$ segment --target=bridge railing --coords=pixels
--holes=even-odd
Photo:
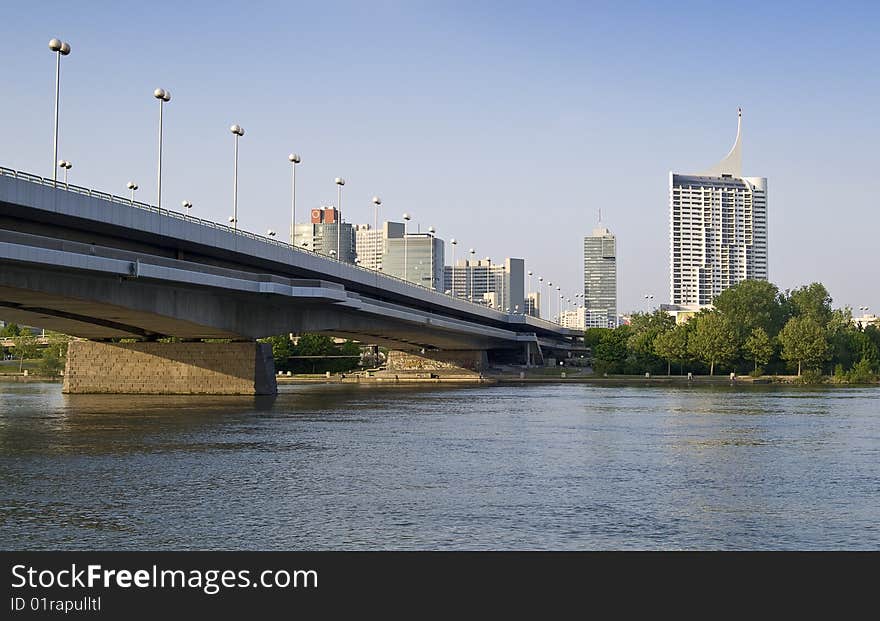
[[[33,174],[0,166],[0,175],[104,200],[137,209],[223,231],[235,235],[285,248],[293,252],[298,252],[336,262],[361,271],[372,276],[386,278],[421,290],[440,293],[436,290],[387,273],[362,267],[354,263],[349,263],[338,258],[317,253],[274,238],[267,235],[261,235],[226,225],[192,216],[168,209],[161,209],[150,204],[92,189],[46,178]],[[510,315],[456,295],[454,299],[484,310],[489,310],[500,315]],[[559,326],[559,324],[535,318],[549,327]]]

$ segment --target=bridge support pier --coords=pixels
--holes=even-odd
[[[63,393],[155,394],[258,395],[275,394],[277,390],[271,345],[259,343],[146,342],[128,343],[116,343],[85,341],[74,341],[69,344],[63,387]]]
[[[387,366],[388,371],[409,371],[428,372],[432,371],[459,372],[472,374],[481,372],[488,366],[487,357],[487,352],[482,350],[457,350],[427,351],[423,353],[417,353],[392,350],[388,352]]]

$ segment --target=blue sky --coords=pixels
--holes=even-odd
[[[668,302],[668,172],[699,172],[719,160],[733,143],[737,105],[744,109],[744,175],[769,177],[770,279],[784,289],[819,279],[827,285],[837,305],[880,307],[878,244],[880,208],[876,187],[880,97],[880,3],[648,2],[359,2],[353,3],[45,2],[6,5],[0,25],[0,46],[7,76],[0,111],[5,126],[0,149],[0,165],[51,176],[54,60],[46,45],[51,36],[71,42],[72,54],[62,60],[61,157],[72,161],[71,182],[124,195],[129,179],[140,183],[139,198],[155,201],[157,106],[152,90],[163,86],[174,95],[165,112],[163,203],[176,209],[184,198],[194,203],[193,215],[224,222],[231,212],[232,122],[245,127],[240,154],[239,203],[241,227],[258,232],[271,228],[284,235],[289,224],[289,151],[304,157],[298,171],[298,211],[335,201],[334,176],[346,177],[343,206],[348,221],[372,222],[371,195],[383,197],[382,217],[399,220],[405,210],[422,229],[435,225],[440,236],[492,258],[523,256],[529,268],[574,294],[582,289],[582,237],[594,227],[598,207],[619,241],[620,310],[644,309],[646,292]]]

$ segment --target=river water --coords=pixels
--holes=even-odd
[[[687,387],[558,385],[439,387],[328,385],[283,386],[277,398],[152,397],[61,395],[59,384],[0,384],[0,549],[876,549],[880,548],[880,388]]]

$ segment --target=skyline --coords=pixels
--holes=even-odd
[[[192,215],[225,223],[232,210],[232,123],[246,128],[240,147],[239,215],[241,228],[260,233],[289,229],[289,152],[304,158],[297,172],[297,213],[336,201],[334,177],[345,176],[343,207],[347,223],[373,222],[372,195],[382,196],[381,220],[397,221],[405,210],[413,214],[412,228],[436,226],[440,237],[477,250],[477,256],[525,257],[526,269],[562,285],[571,295],[582,290],[582,238],[592,230],[598,208],[618,238],[619,311],[644,310],[643,294],[654,294],[654,306],[666,301],[668,277],[667,172],[697,173],[722,157],[732,142],[736,107],[744,108],[744,174],[769,177],[770,281],[784,289],[822,280],[838,305],[880,307],[873,235],[880,223],[872,190],[870,145],[880,140],[880,129],[863,123],[880,97],[871,72],[878,59],[878,43],[859,38],[879,9],[855,3],[846,17],[768,8],[753,28],[759,51],[722,32],[717,43],[700,34],[691,45],[655,48],[653,56],[639,55],[661,39],[671,17],[647,5],[635,10],[639,19],[626,21],[627,9],[572,7],[565,21],[518,4],[499,14],[481,9],[386,4],[369,11],[356,5],[343,11],[264,4],[247,18],[223,7],[174,9],[163,23],[144,8],[85,10],[67,14],[59,8],[38,16],[22,7],[11,7],[3,29],[4,53],[20,78],[12,95],[0,99],[0,113],[8,123],[1,165],[50,177],[54,60],[45,45],[54,36],[70,42],[73,52],[62,61],[60,158],[71,161],[70,182],[125,196],[127,181],[139,183],[136,199],[155,203],[157,115],[153,89],[165,88],[174,93],[164,115],[163,205],[178,210],[183,199],[193,202]],[[740,54],[739,67],[760,56],[770,71],[696,71],[718,62],[710,55],[681,74],[680,83],[664,84],[680,73],[663,63],[690,61],[699,44]],[[642,37],[629,49],[601,30],[608,23],[625,23]],[[702,76],[700,98],[680,95],[691,71]],[[283,21],[294,18],[295,53],[284,55]],[[542,219],[566,223],[538,240],[532,223]],[[210,54],[205,41],[223,42],[223,55]],[[809,47],[810,33],[822,34],[825,48]],[[700,33],[701,17],[688,16],[689,32]],[[586,42],[553,35],[585,33],[595,36]],[[776,49],[759,36],[767,30],[775,34]],[[278,80],[289,64],[292,84]],[[129,24],[119,32],[107,28],[116,22]],[[330,46],[340,36],[348,45]]]

